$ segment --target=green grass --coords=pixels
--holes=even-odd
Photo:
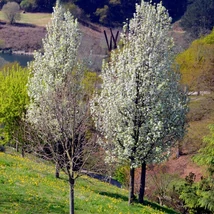
[[[21,13],[21,20],[18,21],[18,23],[22,23],[31,24],[39,26],[44,26],[44,27],[50,22],[51,14],[52,13]],[[6,21],[6,19],[5,19],[3,14],[1,10],[0,13],[0,19]]]
[[[68,196],[69,192],[68,185],[65,175],[62,175],[63,179],[56,179],[54,176],[54,166],[37,159],[27,158],[22,158],[18,155],[14,154],[10,154],[0,153],[0,213],[5,214],[13,213],[26,214],[68,213],[69,209],[69,200]],[[147,202],[147,207],[136,203],[131,206],[127,206],[127,199],[128,192],[125,190],[117,188],[105,183],[86,177],[80,177],[77,181],[75,188],[75,213],[78,214],[96,213],[111,214],[124,214],[128,213],[132,214],[136,213],[149,214],[174,213],[175,212],[163,207]]]

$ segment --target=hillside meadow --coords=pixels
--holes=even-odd
[[[54,166],[46,161],[28,155],[28,157],[24,158],[20,157],[20,155],[13,152],[12,154],[0,153],[0,213],[9,214],[9,213],[28,214],[36,214],[59,213],[61,214],[68,213],[69,207],[69,200],[68,196],[69,192],[68,184],[66,180],[66,175],[62,174],[61,179],[56,179],[54,176]],[[78,214],[100,213],[113,214],[152,214],[177,213],[173,211],[148,202],[147,207],[137,203],[132,206],[128,206],[127,199],[128,201],[128,191],[124,189],[120,189],[109,184],[85,176],[81,176],[77,181],[75,189],[75,213]]]

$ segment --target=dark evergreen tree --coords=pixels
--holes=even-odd
[[[53,8],[56,2],[56,0],[36,0],[37,8],[37,10],[45,12],[52,12],[53,10]]]
[[[186,12],[182,18],[181,22],[181,26],[193,36],[193,38],[197,38],[203,35],[208,33],[213,28],[214,24],[214,0],[194,0],[188,7]]]

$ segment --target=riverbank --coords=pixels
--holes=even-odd
[[[4,48],[6,49],[2,48],[4,49],[0,49],[0,54],[9,54],[22,55],[33,56],[33,52],[29,52],[23,51],[19,50],[21,51],[13,51],[12,48]]]

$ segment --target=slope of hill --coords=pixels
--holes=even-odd
[[[0,50],[17,52],[24,54],[32,53],[34,50],[38,50],[42,48],[42,40],[46,34],[46,25],[50,20],[50,16],[49,19],[46,16],[44,22],[40,23],[39,21],[35,22],[35,14],[32,14],[33,16],[32,21],[26,19],[31,17],[30,13],[25,13],[27,14],[22,14],[22,18],[20,22],[13,25],[9,25],[4,22],[6,21],[0,21]],[[107,57],[107,47],[103,31],[107,30],[108,35],[111,32],[107,28],[90,23],[82,21],[79,25],[82,33],[81,46],[80,45],[79,55],[82,59],[86,60],[90,60],[92,63],[91,67],[95,70],[99,71],[101,67],[103,58]],[[39,16],[38,12],[36,16],[39,20]],[[0,19],[2,16],[1,11],[0,13]],[[117,29],[113,30],[117,32]]]
[[[31,158],[22,158],[15,154],[8,154],[0,153],[0,213],[38,213],[42,214],[53,213],[68,213],[69,205],[69,190],[65,175],[62,175],[62,179],[56,179],[54,176],[54,167],[49,163],[31,156]],[[90,213],[114,214],[124,213],[140,214],[138,213],[152,214],[177,213],[169,209],[150,203],[150,206],[143,206],[139,204],[135,204],[132,206],[128,206],[127,199],[128,192],[126,190],[117,188],[105,183],[84,176],[77,180],[75,191],[75,213],[79,214]]]

